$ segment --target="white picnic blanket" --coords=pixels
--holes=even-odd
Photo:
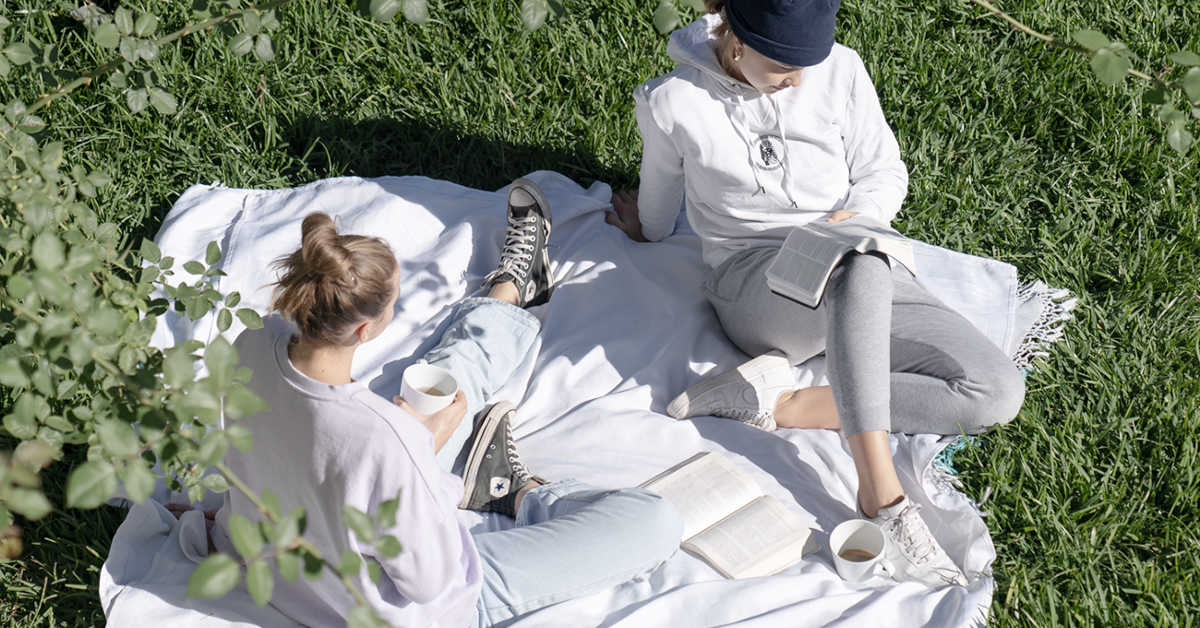
[[[909,497],[924,506],[923,514],[948,552],[973,578],[972,586],[936,588],[879,580],[863,585],[846,584],[835,573],[826,537],[835,525],[854,516],[855,470],[845,441],[837,432],[784,429],[770,435],[721,418],[676,421],[664,415],[667,401],[712,368],[728,369],[746,358],[725,338],[700,288],[708,272],[700,258],[698,241],[681,218],[677,234],[658,244],[636,244],[603,221],[611,190],[602,182],[585,189],[556,172],[529,174],[543,186],[553,210],[552,265],[558,287],[550,303],[534,311],[544,320],[540,351],[496,398],[516,401],[519,409],[514,429],[524,461],[544,478],[572,477],[602,487],[633,486],[702,449],[724,452],[754,476],[766,491],[790,503],[810,520],[818,548],[799,564],[773,577],[731,581],[682,550],[653,574],[611,590],[534,612],[517,623],[521,626],[646,626],[969,625],[984,622],[995,586],[988,570],[996,552],[977,509],[931,461],[945,443],[933,436],[893,436],[896,464]],[[399,256],[404,277],[397,316],[383,336],[359,349],[353,375],[388,397],[399,390],[400,372],[432,344],[431,334],[456,301],[471,293],[497,261],[504,228],[505,191],[482,191],[424,177],[335,178],[292,189],[266,191],[195,185],[184,193],[166,219],[156,241],[180,262],[204,257],[205,244],[214,239],[224,248],[222,292],[240,290],[245,305],[266,311],[273,259],[298,247],[301,217],[317,209],[335,216],[341,231],[383,236]],[[216,602],[186,599],[186,576],[205,551],[198,511],[177,522],[158,504],[170,498],[163,489],[147,504],[133,507],[115,537],[102,574],[100,593],[109,624],[123,626],[158,620],[170,626],[289,625],[272,608],[256,609],[243,588]],[[1023,334],[1013,323],[1019,304],[1015,270],[1009,265],[922,247],[917,266],[933,269],[959,268],[973,278],[963,291],[961,272],[940,295],[978,311],[968,314],[999,344],[1014,352]],[[212,315],[193,323],[172,314],[162,320],[153,342],[166,347],[193,337],[209,341],[217,333]],[[822,359],[797,368],[798,385],[821,382]],[[461,511],[468,524],[494,530],[512,521]],[[232,340],[241,329],[237,323],[226,335]]]

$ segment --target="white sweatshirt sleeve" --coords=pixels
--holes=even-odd
[[[639,217],[644,237],[651,241],[659,241],[671,234],[684,198],[684,178],[682,157],[672,139],[655,118],[649,101],[650,91],[648,84],[642,84],[634,92],[636,118],[643,141],[643,151],[640,172],[640,182],[638,199]]]
[[[843,131],[851,188],[843,209],[859,212],[889,223],[897,214],[907,193],[908,176],[895,136],[886,120],[873,84],[860,57],[854,53],[854,72]]]

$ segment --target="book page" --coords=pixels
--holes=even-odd
[[[804,518],[796,511],[774,497],[766,496],[755,501],[684,543],[683,547],[705,559],[727,577],[736,578],[756,577],[774,574],[800,561],[810,533]]]
[[[915,263],[911,246],[908,239],[890,226],[868,216],[860,215],[834,223],[820,221],[811,223],[806,226],[818,232],[823,233],[860,253],[871,251],[879,251],[905,266],[912,273],[916,273]]]
[[[704,452],[689,459],[643,484],[642,487],[662,495],[676,507],[684,522],[683,539],[687,539],[712,525],[763,494],[756,481],[725,456],[712,452]]]
[[[812,307],[816,307],[823,293],[828,278],[844,254],[852,249],[854,245],[829,236],[828,232],[799,227],[791,231],[766,272],[768,286],[773,291]]]

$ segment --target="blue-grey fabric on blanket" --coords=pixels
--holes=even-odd
[[[699,243],[682,217],[675,235],[658,244],[635,244],[602,220],[612,192],[603,182],[584,188],[552,171],[528,175],[544,187],[553,211],[552,268],[559,287],[550,303],[534,311],[544,321],[539,350],[498,395],[519,405],[514,431],[524,459],[537,474],[554,479],[572,477],[600,487],[633,486],[701,450],[722,451],[757,479],[765,492],[789,502],[811,522],[814,549],[804,561],[770,578],[726,580],[700,560],[681,551],[654,573],[614,589],[531,613],[516,624],[522,626],[881,625],[969,625],[984,622],[994,587],[989,568],[996,552],[978,510],[931,461],[948,441],[929,435],[894,435],[892,441],[902,482],[947,550],[974,580],[969,587],[927,588],[918,584],[877,580],[862,584],[845,584],[833,570],[826,535],[838,523],[854,516],[855,471],[844,440],[836,431],[784,430],[768,434],[719,418],[676,421],[664,415],[667,401],[712,368],[730,368],[745,359],[725,338],[700,288],[709,271],[700,260]],[[381,236],[396,250],[404,276],[395,321],[382,336],[358,351],[353,374],[387,398],[399,390],[399,374],[431,345],[431,335],[456,301],[472,293],[497,260],[504,230],[504,191],[483,191],[421,177],[335,178],[292,189],[261,191],[197,185],[182,194],[156,238],[162,250],[180,260],[203,259],[206,243],[217,240],[223,248],[221,291],[240,291],[247,306],[267,310],[271,260],[298,247],[302,216],[320,210],[335,216],[341,231]],[[186,575],[208,550],[198,512],[177,521],[159,504],[186,500],[163,489],[150,502],[133,507],[116,535],[101,577],[100,596],[111,625],[126,625],[152,618],[170,626],[290,625],[269,607],[256,609],[243,587],[217,601],[186,598]],[[961,312],[1024,366],[1058,337],[1074,301],[1040,283],[1019,283],[1012,265],[918,245],[918,270],[929,289]],[[194,322],[169,314],[160,324],[153,341],[164,348],[194,337],[208,342],[218,333],[213,315]],[[818,358],[796,368],[797,386],[822,383],[822,359]],[[461,511],[464,522],[485,529],[507,528],[511,520]]]

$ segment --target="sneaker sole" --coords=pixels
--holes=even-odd
[[[465,490],[458,507],[463,510],[468,507],[473,494],[480,462],[486,453],[487,447],[491,442],[501,419],[516,408],[510,402],[498,402],[490,407],[476,426],[472,442],[472,446],[465,465],[465,472],[463,480],[464,488],[470,487],[470,490]]]
[[[714,379],[703,379],[686,390],[671,401],[667,408],[668,415],[680,420],[691,418],[692,414],[691,401],[706,394],[721,385]],[[772,351],[755,358],[739,366],[736,370],[746,380],[777,367],[775,362],[787,359],[781,351]]]

